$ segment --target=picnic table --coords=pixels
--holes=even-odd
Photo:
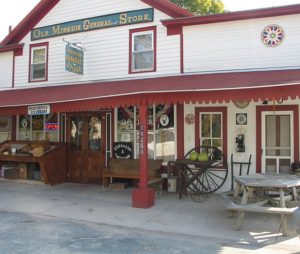
[[[300,186],[300,176],[295,175],[283,174],[255,174],[253,175],[241,176],[235,177],[235,181],[236,185],[233,196],[234,199],[238,199],[239,194],[242,190],[242,198],[240,204],[234,204],[227,210],[234,210],[238,212],[238,216],[237,220],[236,229],[240,229],[244,216],[244,212],[256,212],[276,214],[281,214],[281,230],[284,236],[288,235],[287,234],[287,220],[286,216],[295,212],[298,208],[297,206],[289,208],[286,205],[285,193],[291,193],[292,198],[295,202],[299,202],[297,190]],[[248,202],[249,198],[259,194],[269,192],[267,191],[272,191],[279,194],[279,207],[264,206],[269,199],[267,199],[263,202],[261,201],[255,204]]]

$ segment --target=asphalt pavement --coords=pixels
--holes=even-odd
[[[80,254],[86,253],[95,254],[186,254],[197,254],[201,253],[206,254],[246,254],[250,253],[265,254],[300,254],[293,248],[285,246],[279,247],[259,245],[236,244],[232,241],[222,239],[190,236],[172,233],[166,234],[155,231],[148,231],[115,226],[104,225],[97,223],[89,223],[81,221],[63,219],[46,216],[28,214],[12,212],[0,212],[0,253],[7,254]]]
[[[177,193],[164,193],[156,197],[156,205],[149,209],[137,209],[131,207],[131,190],[127,189],[123,191],[106,189],[96,185],[70,184],[64,184],[53,186],[47,186],[39,183],[25,182],[10,182],[0,181],[0,254],[22,253],[26,254],[71,253],[167,253],[172,253],[237,254],[260,253],[285,254],[300,254],[300,241],[295,231],[295,224],[290,217],[288,237],[283,237],[279,232],[280,216],[253,214],[246,214],[241,231],[234,231],[235,218],[228,218],[225,208],[216,195],[209,196],[200,203],[194,202],[188,198],[178,199]]]

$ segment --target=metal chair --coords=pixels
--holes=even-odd
[[[231,154],[231,190],[233,190],[233,183],[234,173],[234,169],[235,165],[238,165],[239,167],[239,175],[240,177],[243,173],[243,169],[246,169],[246,174],[248,175],[250,170],[251,162],[252,154],[250,154],[248,162],[246,162],[234,161],[233,156],[233,154]]]

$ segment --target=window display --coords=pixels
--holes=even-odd
[[[175,159],[175,137],[174,114],[174,106],[169,104],[163,105],[150,105],[148,108],[148,159],[162,159],[166,161]],[[119,108],[117,115],[117,141],[122,142],[131,142],[134,144],[135,158],[139,158],[139,112],[138,108],[131,107],[129,108]]]

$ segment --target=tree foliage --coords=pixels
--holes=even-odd
[[[224,12],[224,5],[221,0],[171,0],[172,2],[196,15],[215,14]]]

